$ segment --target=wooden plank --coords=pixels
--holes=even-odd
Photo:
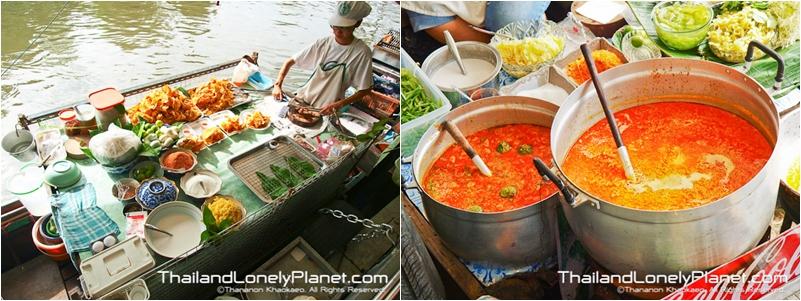
[[[476,299],[481,296],[487,294],[485,289],[475,277],[467,268],[443,243],[436,232],[412,203],[404,193],[402,199],[402,203],[404,211],[410,218],[419,231],[419,233],[433,259],[439,262],[440,264],[454,280],[469,299]]]

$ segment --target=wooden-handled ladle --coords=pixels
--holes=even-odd
[[[472,147],[467,140],[460,130],[449,121],[446,120],[441,123],[441,127],[443,128],[453,137],[456,142],[464,151],[472,161],[478,168],[481,173],[486,176],[492,176],[492,173],[488,167]]]
[[[611,130],[626,176],[630,180],[635,180],[636,178],[633,165],[622,139],[614,116],[609,107],[600,81],[597,72],[591,53],[586,44],[581,44],[580,48],[586,64],[589,70],[590,76],[603,109],[606,118]]]

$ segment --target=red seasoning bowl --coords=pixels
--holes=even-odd
[[[190,150],[179,148],[174,148],[168,150],[161,155],[159,159],[159,162],[162,169],[169,173],[178,174],[182,174],[194,168],[198,162],[197,156]]]
[[[48,244],[40,234],[38,230],[45,218],[39,218],[35,223],[31,230],[32,239],[37,249],[41,252],[49,257],[55,261],[64,261],[70,258],[69,257],[63,242],[56,244]]]

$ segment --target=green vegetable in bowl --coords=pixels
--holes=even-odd
[[[714,13],[711,8],[701,3],[683,2],[663,2],[654,7],[652,18],[656,28],[657,35],[664,44],[671,48],[679,50],[687,50],[697,47],[706,37],[710,25],[710,21],[713,17]]]
[[[133,171],[132,176],[137,181],[141,182],[146,179],[153,177],[156,171],[156,169],[155,165],[148,164],[137,168]]]
[[[741,11],[724,14],[719,16],[712,21],[712,27],[708,33],[709,41],[709,47],[716,56],[725,61],[733,63],[739,63],[744,62],[748,44],[752,41],[757,41],[767,45],[771,45],[771,41],[775,36],[776,21],[765,12],[754,8],[750,6],[745,6]],[[763,52],[756,50],[754,54],[755,59],[765,56]]]
[[[401,123],[406,123],[433,111],[441,107],[442,103],[430,95],[423,85],[420,83],[418,78],[414,76],[413,72],[403,67],[401,70]]]

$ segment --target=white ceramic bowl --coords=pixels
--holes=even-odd
[[[181,189],[185,194],[195,198],[201,199],[210,197],[219,192],[221,188],[222,180],[219,175],[209,170],[203,169],[195,169],[187,172],[181,177],[180,181],[180,185]],[[192,193],[193,189],[189,189],[192,179],[199,176],[207,176],[213,179],[214,183],[211,185],[204,185],[207,193],[196,194]]]
[[[205,230],[205,226],[202,221],[202,213],[200,209],[189,203],[181,201],[175,201],[160,205],[147,216],[146,222],[172,234],[172,236],[150,229],[145,228],[145,239],[148,245],[153,251],[162,256],[169,258],[187,256],[194,252],[201,242],[201,233]]]

